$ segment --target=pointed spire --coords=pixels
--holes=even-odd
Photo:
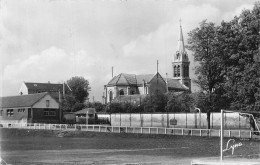
[[[176,54],[174,55],[173,62],[181,62],[179,61],[185,62],[189,62],[188,56],[186,51],[185,50],[184,40],[183,35],[181,22],[181,18],[179,21],[180,23],[180,28],[179,37],[178,41]]]
[[[182,54],[185,52],[184,41],[183,36],[181,22],[181,18],[180,21],[180,31],[178,43],[178,49],[177,49],[181,55]]]

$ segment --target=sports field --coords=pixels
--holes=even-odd
[[[0,129],[1,137],[1,158],[9,164],[94,164],[190,164],[193,159],[213,159],[219,156],[219,138],[182,136],[164,135],[152,135],[132,134],[120,133],[122,134],[110,133],[101,133],[74,131],[62,132],[62,136],[60,136],[61,131],[39,130]],[[235,143],[242,143],[242,146],[236,147],[234,150],[233,158],[239,159],[243,158],[249,161],[253,159],[260,161],[259,157],[260,151],[260,141],[244,139],[239,140],[235,138]],[[225,152],[226,159],[230,159],[231,155],[231,150]],[[230,139],[225,139],[225,144]]]

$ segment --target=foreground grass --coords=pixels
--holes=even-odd
[[[169,159],[189,160],[193,158],[211,157],[215,157],[219,156],[220,150],[220,141],[218,137],[206,137],[184,136],[162,135],[135,134],[123,133],[108,133],[72,131],[44,130],[9,129],[0,129],[1,141],[1,150],[4,154],[4,158],[13,164],[18,164],[24,161],[28,162],[43,161],[46,163],[46,160],[61,161],[68,159],[70,156],[74,161],[80,159],[81,155],[95,155],[94,157],[99,160],[104,159],[108,159],[108,157],[121,155],[121,157],[133,157],[139,156],[144,159],[145,157],[162,159],[162,157]],[[242,146],[235,148],[234,155],[246,158],[250,158],[254,155],[260,155],[260,141],[256,141],[248,139],[235,139],[235,143],[242,143]],[[35,153],[52,153],[51,150],[55,153],[59,153],[59,155],[51,154],[43,160],[41,160],[42,157]],[[231,156],[231,150],[225,152],[225,156]],[[19,152],[25,154],[22,156],[17,156]],[[226,144],[229,139],[224,139],[224,144]],[[95,159],[92,156],[91,159]]]

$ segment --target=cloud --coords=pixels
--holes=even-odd
[[[67,52],[61,48],[51,47],[38,54],[33,55],[28,58],[24,60],[18,59],[4,68],[3,73],[2,81],[0,82],[2,86],[4,86],[3,90],[7,89],[12,90],[13,93],[18,93],[18,89],[23,81],[28,82],[46,82],[57,83],[65,81],[69,79],[74,76],[82,76],[90,81],[90,86],[92,87],[92,91],[97,92],[97,89],[101,87],[106,83],[106,79],[100,78],[108,74],[106,69],[102,65],[103,60],[98,57],[93,56],[89,54],[84,50],[80,50],[74,53]],[[16,89],[12,88],[12,86],[16,86]],[[99,86],[97,88],[93,86]]]
[[[236,8],[236,9],[230,12],[228,12],[222,16],[223,20],[228,21],[229,21],[235,17],[236,16],[240,16],[240,14],[241,14],[243,10],[248,9],[252,10],[254,5],[252,4],[244,4],[239,6]]]
[[[206,0],[190,1],[87,1],[80,0],[74,1],[31,1],[23,0],[16,2],[12,1],[2,0],[0,4],[0,48],[1,64],[0,95],[12,95],[17,94],[22,81],[48,82],[46,81],[57,82],[66,80],[75,75],[82,76],[89,80],[93,95],[100,100],[103,92],[103,86],[111,79],[111,67],[114,66],[114,75],[121,73],[132,73],[137,74],[156,73],[156,61],[159,60],[159,73],[171,75],[172,71],[171,64],[173,55],[176,50],[179,31],[179,19],[182,18],[182,23],[184,39],[188,38],[187,33],[199,25],[199,22],[205,19],[215,22],[219,22],[224,18],[228,18],[234,13],[238,12],[242,5],[253,3],[251,1],[239,0],[231,1],[218,0],[210,1]],[[189,52],[192,69],[194,66],[193,59],[191,53]]]

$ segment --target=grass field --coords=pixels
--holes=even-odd
[[[219,138],[182,136],[162,135],[127,134],[123,133],[119,134],[115,133],[100,133],[92,132],[70,131],[65,132],[46,130],[30,130],[8,129],[0,129],[1,158],[10,164],[84,164],[190,164],[193,159],[215,158],[219,156]],[[233,157],[230,150],[224,153],[229,159],[232,157],[247,159],[249,160],[253,158],[260,161],[259,157],[260,151],[260,141],[254,141],[247,139],[236,139],[235,143],[242,143],[242,146],[235,148]],[[226,144],[229,139],[225,139],[223,144]]]

